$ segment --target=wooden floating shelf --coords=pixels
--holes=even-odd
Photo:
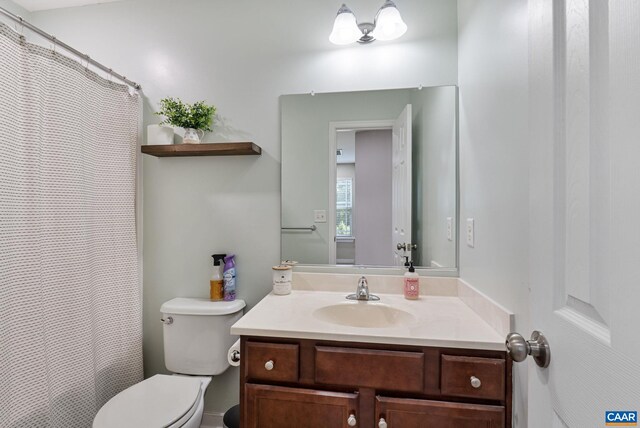
[[[145,145],[141,146],[141,152],[158,157],[207,156],[222,156],[245,155],[261,155],[261,147],[251,142],[230,142],[226,143],[211,143],[189,144],[155,145]]]

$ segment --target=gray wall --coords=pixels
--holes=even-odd
[[[460,277],[516,313],[516,331],[529,333],[528,316],[528,241],[529,219],[528,176],[528,19],[527,0],[459,0],[459,48],[461,221],[460,230],[464,230],[466,218],[475,218],[475,249],[466,245],[465,233],[461,233]],[[515,381],[515,414],[516,426],[526,426],[527,365],[514,365]]]
[[[27,20],[31,18],[31,14],[20,6],[14,3],[10,0],[0,0],[0,6],[6,9],[10,12],[19,16],[21,16]],[[0,21],[8,24],[13,27],[15,25],[5,17],[0,17]],[[25,30],[25,35],[27,32]]]
[[[164,371],[161,326],[158,310],[162,302],[177,296],[207,296],[211,254],[222,250],[238,254],[238,294],[252,306],[271,290],[270,267],[280,260],[280,146],[278,97],[282,94],[377,89],[452,84],[457,82],[457,35],[456,2],[437,0],[404,0],[399,6],[410,30],[400,41],[363,46],[335,47],[327,40],[339,3],[310,0],[295,1],[223,0],[137,0],[33,13],[31,18],[36,24],[116,70],[141,83],[145,89],[145,123],[157,123],[160,119],[152,114],[162,96],[178,96],[187,101],[205,100],[218,106],[220,117],[215,134],[207,137],[207,141],[252,140],[263,148],[262,157],[186,158],[159,158],[144,156],[144,343],[146,376]],[[207,392],[206,411],[221,412],[238,401],[238,369],[232,369],[215,379]],[[367,0],[354,0],[348,4],[363,20],[372,20],[381,4]]]
[[[456,267],[456,216],[457,202],[455,197],[457,186],[456,165],[457,129],[457,87],[434,87],[412,92],[411,99],[413,118],[412,122],[413,152],[413,180],[412,227],[413,241],[422,245],[412,255],[416,266],[449,267]],[[452,240],[447,239],[447,217],[453,218]]]
[[[356,159],[355,168],[355,199],[354,210],[355,250],[356,264],[387,266],[393,266],[392,228],[392,131],[388,130],[356,131],[355,142]]]

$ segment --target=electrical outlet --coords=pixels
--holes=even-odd
[[[447,239],[450,241],[454,240],[453,239],[453,218],[451,217],[447,217],[446,222],[447,220],[446,229]]]
[[[314,222],[317,223],[326,223],[327,221],[327,219],[326,210],[314,210]]]
[[[467,238],[466,236],[467,245],[472,248],[474,247],[474,219],[472,218],[467,218],[466,222],[466,226]]]

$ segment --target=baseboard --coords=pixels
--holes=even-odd
[[[223,428],[223,418],[224,414],[220,413],[204,412],[200,428]]]

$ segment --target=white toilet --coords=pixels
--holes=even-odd
[[[175,375],[156,375],[128,388],[115,396],[100,409],[93,421],[93,428],[199,428],[203,412],[204,394],[212,376],[222,373],[228,368],[227,351],[238,338],[230,335],[230,327],[242,316],[245,302],[241,300],[217,302],[213,302],[207,299],[177,298],[164,303],[161,307],[163,325],[165,367]]]

